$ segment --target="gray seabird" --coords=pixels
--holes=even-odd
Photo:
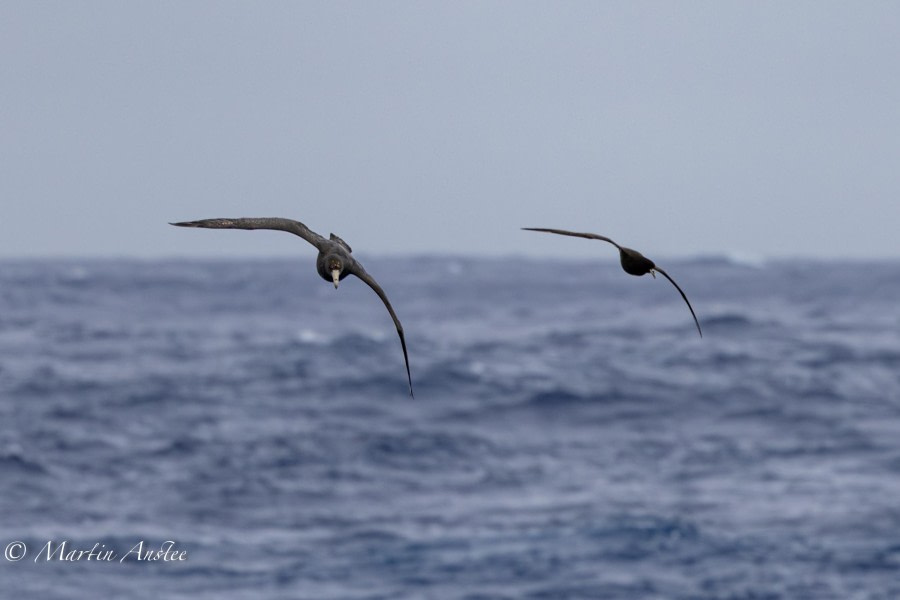
[[[413,396],[413,391],[406,344],[402,326],[385,293],[379,285],[366,271],[360,263],[351,256],[352,251],[349,245],[333,233],[327,239],[311,230],[301,222],[284,218],[239,218],[233,219],[221,218],[169,224],[182,227],[235,229],[253,230],[258,229],[280,230],[292,233],[304,239],[317,248],[319,252],[316,263],[318,274],[327,281],[332,282],[337,290],[339,281],[352,274],[367,284],[381,299],[394,322],[400,339],[407,371],[410,395]]]
[[[655,265],[654,262],[635,250],[621,246],[607,237],[591,233],[580,233],[557,229],[539,228],[521,228],[525,230],[553,233],[557,234],[605,241],[611,243],[619,250],[621,266],[626,273],[636,276],[640,276],[649,273],[655,278],[655,272],[659,272],[675,286],[686,303],[693,317],[700,335],[702,338],[702,333],[699,322],[690,303],[685,294],[675,281],[662,269]]]

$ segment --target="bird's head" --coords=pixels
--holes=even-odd
[[[345,266],[343,261],[338,256],[329,256],[326,261],[326,271],[331,276],[335,289],[338,289],[339,281],[345,276],[344,272]]]

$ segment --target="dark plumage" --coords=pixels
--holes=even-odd
[[[557,229],[539,228],[523,228],[524,230],[544,232],[605,241],[613,245],[619,250],[621,266],[626,273],[636,276],[640,276],[649,273],[655,278],[655,272],[659,272],[673,284],[679,292],[686,303],[692,315],[699,333],[702,338],[702,333],[699,322],[693,309],[685,294],[675,281],[662,269],[655,265],[653,261],[644,256],[638,251],[621,246],[607,237],[591,233],[580,233]]]
[[[340,238],[332,233],[328,239],[312,231],[301,222],[284,218],[237,218],[235,219],[211,219],[187,222],[169,223],[174,226],[184,227],[227,229],[243,229],[247,230],[260,229],[278,230],[292,233],[304,239],[317,248],[319,252],[316,263],[317,271],[322,278],[334,284],[336,290],[339,282],[349,275],[354,275],[367,284],[381,299],[393,320],[400,339],[407,371],[410,395],[413,396],[413,391],[407,350],[403,328],[385,293],[375,280],[366,271],[361,264],[352,257],[350,246]]]

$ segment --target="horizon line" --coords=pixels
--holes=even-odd
[[[28,254],[0,255],[0,262],[33,261],[143,261],[151,262],[190,261],[246,261],[250,262],[295,260],[304,258],[291,253],[267,254],[211,254],[207,253],[173,254]],[[862,257],[854,256],[786,254],[782,255],[757,255],[739,252],[720,252],[716,253],[700,253],[685,255],[660,255],[660,260],[679,262],[723,262],[750,266],[794,261],[811,262],[840,262],[855,263],[900,262],[900,256],[883,255]],[[618,263],[618,256],[579,256],[575,258],[560,254],[502,253],[498,254],[439,252],[383,252],[367,253],[358,254],[374,260],[391,259],[471,260],[506,261],[601,262]]]

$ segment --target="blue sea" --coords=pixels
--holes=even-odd
[[[661,263],[688,294],[704,329],[702,340],[678,292],[664,279],[628,277],[615,262],[433,257],[361,259],[387,292],[406,330],[415,395],[410,399],[398,336],[382,303],[361,281],[348,277],[337,290],[315,274],[312,255],[290,260],[21,260],[0,262],[0,493],[0,594],[3,598],[446,599],[894,600],[900,597],[900,262],[742,262],[717,257]]]

